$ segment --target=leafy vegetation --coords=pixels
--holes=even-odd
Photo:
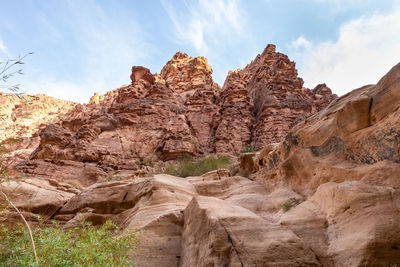
[[[219,157],[211,156],[195,161],[192,157],[185,157],[180,160],[177,165],[170,165],[166,168],[165,173],[168,174],[181,177],[198,176],[210,171],[215,170],[219,168],[228,168],[230,164],[229,158],[225,156],[217,156]]]
[[[116,225],[109,221],[99,228],[97,228],[88,223],[82,223],[81,226],[66,230],[60,229],[57,224],[55,227],[39,227],[32,229],[37,249],[39,264],[36,263],[33,255],[28,231],[21,224],[17,229],[11,230],[3,226],[0,229],[0,261],[3,266],[135,266],[131,258],[134,248],[138,245],[138,241],[134,233],[122,232],[118,232]]]
[[[290,198],[285,202],[282,204],[282,208],[283,208],[285,212],[290,210],[293,207],[298,205],[299,203],[300,205],[300,200],[296,198],[292,197],[293,198]]]
[[[253,147],[247,147],[243,148],[240,152],[241,153],[256,152],[257,150],[257,148]]]
[[[136,160],[136,164],[142,166],[154,166],[153,160],[152,159],[148,159],[144,158],[145,159],[138,159]]]

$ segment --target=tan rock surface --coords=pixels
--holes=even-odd
[[[399,86],[397,82],[389,83],[390,77],[395,76],[399,69],[397,65],[375,85],[369,85],[353,91],[331,103],[327,108],[295,126],[285,138],[274,150],[264,157],[263,163],[267,167],[260,171],[259,179],[265,183],[276,182],[285,184],[289,183],[294,190],[303,194],[312,195],[319,185],[330,181],[339,182],[350,180],[360,180],[366,183],[378,185],[386,185],[396,187],[400,185],[399,180],[395,178],[400,176],[398,147],[399,125],[399,112],[397,108],[391,101],[399,91]],[[386,109],[386,116],[382,117],[375,112],[373,103],[381,105],[382,110]],[[394,95],[390,98],[382,98],[383,93]],[[381,118],[380,120],[371,120],[370,117]],[[388,101],[387,105],[380,102],[384,100]]]
[[[57,121],[58,116],[71,110],[77,104],[72,102],[60,100],[43,94],[31,95],[24,95],[22,98],[9,94],[0,93],[0,114],[2,119],[0,121],[0,142],[10,139],[28,138],[48,124]]]
[[[75,107],[76,103],[60,100],[43,94],[31,95],[25,95],[21,98],[11,94],[0,93],[0,144],[1,152],[0,157],[3,161],[2,163],[4,168],[11,168],[19,162],[28,159],[30,154],[39,146],[40,139],[37,133],[47,125],[58,121],[60,116]]]
[[[324,266],[382,266],[399,262],[400,256],[398,252],[399,228],[399,222],[398,196],[400,191],[389,187],[375,186],[356,181],[337,183],[332,182],[321,185],[310,199],[281,216],[281,224],[286,225],[291,229],[302,239],[311,246]]]
[[[320,266],[314,254],[295,234],[279,225],[272,224],[246,209],[232,205],[224,201],[218,199],[207,197],[195,197],[185,210],[185,221],[184,230],[182,236],[182,266]]]

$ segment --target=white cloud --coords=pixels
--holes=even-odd
[[[215,45],[224,40],[223,38],[228,36],[240,34],[242,31],[242,26],[244,23],[244,16],[240,8],[237,0],[222,0],[218,1],[210,0],[202,0],[187,2],[185,2],[185,9],[180,8],[178,12],[173,6],[170,1],[162,0],[161,2],[164,8],[167,12],[174,26],[174,36],[178,42],[191,45],[201,54],[206,54],[210,44]]]
[[[296,49],[304,48],[308,48],[312,45],[310,41],[309,41],[303,36],[301,36],[296,39],[297,40],[292,41],[291,46],[292,47],[294,47]]]
[[[387,14],[377,14],[367,17],[363,17],[347,22],[340,27],[338,38],[336,41],[330,41],[317,43],[313,43],[301,36],[291,44],[291,51],[294,56],[295,61],[299,63],[299,71],[305,82],[305,86],[312,88],[318,84],[324,82],[337,94],[342,95],[352,90],[367,84],[375,83],[396,64],[400,61],[400,8]],[[306,46],[298,44],[307,44]]]
[[[8,50],[4,43],[2,39],[0,37],[0,52],[5,55],[8,56],[9,54]]]

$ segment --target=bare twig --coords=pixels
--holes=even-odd
[[[34,255],[36,263],[37,264],[38,264],[38,260],[37,256],[36,249],[32,233],[31,229],[28,223],[23,215],[19,210],[7,196],[4,192],[0,190],[0,192],[4,197],[9,204],[15,209],[20,216],[24,222],[29,232],[30,237],[32,245]]]

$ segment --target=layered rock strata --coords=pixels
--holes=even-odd
[[[179,51],[163,68],[160,74],[152,75],[148,69],[138,66],[132,67],[131,84],[109,92],[102,96],[95,94],[87,105],[78,105],[72,110],[62,116],[62,120],[57,123],[49,125],[40,132],[40,143],[28,163],[19,165],[19,169],[26,173],[43,175],[49,169],[57,169],[61,166],[78,166],[79,170],[69,172],[60,179],[73,179],[86,168],[90,168],[89,174],[78,180],[86,185],[88,180],[94,182],[96,175],[103,177],[111,172],[119,170],[131,170],[140,174],[152,167],[137,163],[173,160],[185,155],[190,155],[196,157],[213,153],[226,153],[233,156],[246,146],[260,147],[264,144],[279,140],[296,123],[327,105],[335,97],[326,86],[322,85],[313,90],[302,88],[303,82],[297,75],[294,63],[281,53],[276,53],[274,45],[268,45],[264,52],[245,68],[229,74],[222,89],[213,81],[211,68],[204,57],[193,58]]]

